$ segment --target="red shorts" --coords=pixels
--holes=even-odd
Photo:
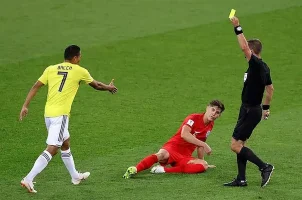
[[[185,163],[189,162],[191,160],[196,159],[190,155],[188,155],[178,152],[174,147],[170,145],[166,145],[161,148],[167,150],[169,153],[169,158],[167,162],[165,163],[161,163],[161,165],[166,165],[170,164],[172,166],[177,166],[182,164]]]

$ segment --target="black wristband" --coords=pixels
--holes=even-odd
[[[268,110],[270,107],[270,105],[262,105],[262,109],[264,110]]]
[[[236,35],[242,34],[243,32],[242,28],[239,24],[239,26],[234,27],[234,31]]]

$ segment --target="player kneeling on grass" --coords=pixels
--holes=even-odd
[[[220,117],[225,108],[223,103],[218,100],[212,100],[206,108],[206,112],[199,114],[192,114],[186,117],[176,134],[155,154],[149,155],[142,160],[135,166],[129,167],[123,177],[127,179],[139,172],[150,168],[154,164],[158,162],[160,165],[156,166],[151,169],[151,173],[200,173],[205,171],[209,168],[215,167],[214,165],[210,165],[203,159],[205,151],[209,156],[212,150],[205,141],[213,128],[215,120]],[[198,158],[192,157],[192,153],[196,150],[197,148]],[[170,165],[170,167],[166,166]]]

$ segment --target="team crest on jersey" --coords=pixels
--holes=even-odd
[[[189,119],[187,123],[187,125],[192,126],[193,126],[194,122],[193,120]]]
[[[211,131],[207,131],[206,136],[207,137],[210,135]]]
[[[244,76],[244,83],[246,81],[248,73],[245,73]]]

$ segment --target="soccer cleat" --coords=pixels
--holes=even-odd
[[[36,193],[38,192],[34,189],[34,185],[32,181],[27,181],[24,179],[22,179],[21,182],[21,186],[27,189],[28,191],[28,192],[32,193]]]
[[[271,176],[274,169],[274,166],[270,164],[266,164],[265,168],[264,168],[260,170],[261,172],[262,181],[261,183],[261,187],[264,187],[269,183],[270,179]]]
[[[134,176],[137,172],[137,168],[133,166],[132,166],[130,167],[129,167],[123,176],[123,178],[128,179]]]
[[[86,180],[90,175],[90,172],[87,172],[83,173],[79,173],[79,178],[75,179],[73,177],[71,181],[72,183],[72,184],[76,185],[80,184],[82,180]]]
[[[226,183],[222,184],[225,186],[236,187],[243,187],[247,186],[247,181],[245,180],[239,180],[235,178],[233,181]]]
[[[154,174],[158,174],[165,173],[164,167],[160,165],[156,165],[158,166],[154,166],[151,170],[150,172]]]

